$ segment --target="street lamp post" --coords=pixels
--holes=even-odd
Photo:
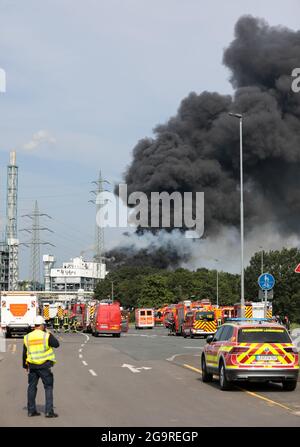
[[[217,309],[219,306],[219,276],[218,267],[216,270],[216,295],[217,305]],[[218,259],[213,259],[217,262],[218,262]]]
[[[219,306],[219,280],[218,269],[217,272],[217,309]]]
[[[245,316],[245,308],[244,285],[244,212],[243,189],[243,115],[235,113],[229,113],[230,116],[234,117],[239,119],[240,139],[240,226],[241,248],[241,317],[244,318]]]
[[[114,301],[114,281],[111,281],[111,299],[113,303]]]
[[[264,255],[264,251],[262,246],[259,246],[259,247],[261,250],[261,274],[265,273],[264,272],[264,261],[263,257]]]

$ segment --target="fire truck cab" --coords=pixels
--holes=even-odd
[[[217,329],[217,322],[214,310],[204,309],[198,309],[191,311],[187,312],[183,325],[182,331],[184,338],[189,337],[193,338],[196,336],[205,337],[205,338],[209,335],[213,335]]]

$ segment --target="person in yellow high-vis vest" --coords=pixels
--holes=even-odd
[[[45,417],[50,418],[59,416],[53,411],[53,382],[54,384],[53,373],[51,372],[51,368],[56,362],[55,355],[53,349],[59,347],[59,342],[53,335],[45,330],[45,319],[41,316],[37,316],[35,322],[35,329],[24,337],[23,360],[23,366],[28,372],[28,388],[27,397],[28,401],[27,408],[29,417],[41,415],[36,409],[36,397],[39,378],[41,378],[44,386],[46,402],[45,409]]]

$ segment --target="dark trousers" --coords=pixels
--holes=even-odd
[[[49,413],[49,412],[53,411],[53,387],[54,381],[53,374],[50,368],[43,368],[29,369],[28,380],[28,391],[27,395],[28,399],[28,412],[32,413],[36,411],[36,402],[37,386],[40,377],[44,385],[45,393],[45,398],[46,402],[45,409],[45,413]]]

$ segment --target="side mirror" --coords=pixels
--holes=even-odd
[[[206,338],[206,342],[209,344],[213,341],[214,337],[214,335],[210,335]]]

